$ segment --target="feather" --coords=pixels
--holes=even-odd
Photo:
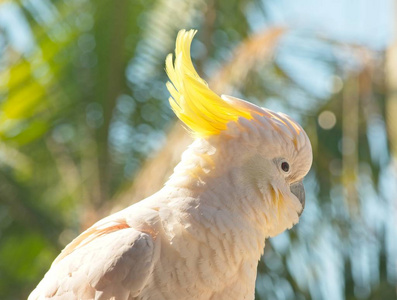
[[[171,107],[177,116],[184,124],[190,128],[195,136],[201,137],[205,137],[218,134],[227,129],[227,123],[237,121],[239,117],[243,117],[247,119],[252,119],[251,110],[246,108],[237,108],[220,97],[209,88],[207,83],[198,75],[191,60],[190,51],[191,42],[196,32],[195,30],[186,31],[182,30],[178,33],[175,52],[176,59],[172,65],[172,53],[166,58],[166,71],[171,82],[166,85],[171,94],[170,103]]]

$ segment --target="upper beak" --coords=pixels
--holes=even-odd
[[[302,210],[299,215],[302,213],[305,206],[305,192],[304,187],[302,181],[298,181],[290,185],[290,190],[299,200],[302,206]]]

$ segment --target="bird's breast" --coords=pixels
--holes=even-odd
[[[206,211],[204,216],[204,210],[187,213],[174,209],[159,213],[167,221],[163,225],[163,233],[159,236],[161,240],[161,248],[159,258],[147,287],[142,291],[143,299],[183,299],[253,299],[254,288],[255,284],[257,261],[257,255],[252,252],[252,242],[248,241],[242,228],[238,229],[234,228],[226,213],[219,211]]]

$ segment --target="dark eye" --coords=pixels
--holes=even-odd
[[[284,172],[288,172],[290,168],[289,164],[286,162],[282,162],[281,167],[281,168]]]

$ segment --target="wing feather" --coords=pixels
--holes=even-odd
[[[28,300],[49,299],[119,299],[123,300],[132,299],[137,296],[145,285],[153,269],[154,259],[155,238],[149,233],[142,232],[130,227],[127,223],[122,220],[115,223],[114,221],[96,226],[95,225],[83,233],[68,245],[55,261],[43,279],[29,297]]]

